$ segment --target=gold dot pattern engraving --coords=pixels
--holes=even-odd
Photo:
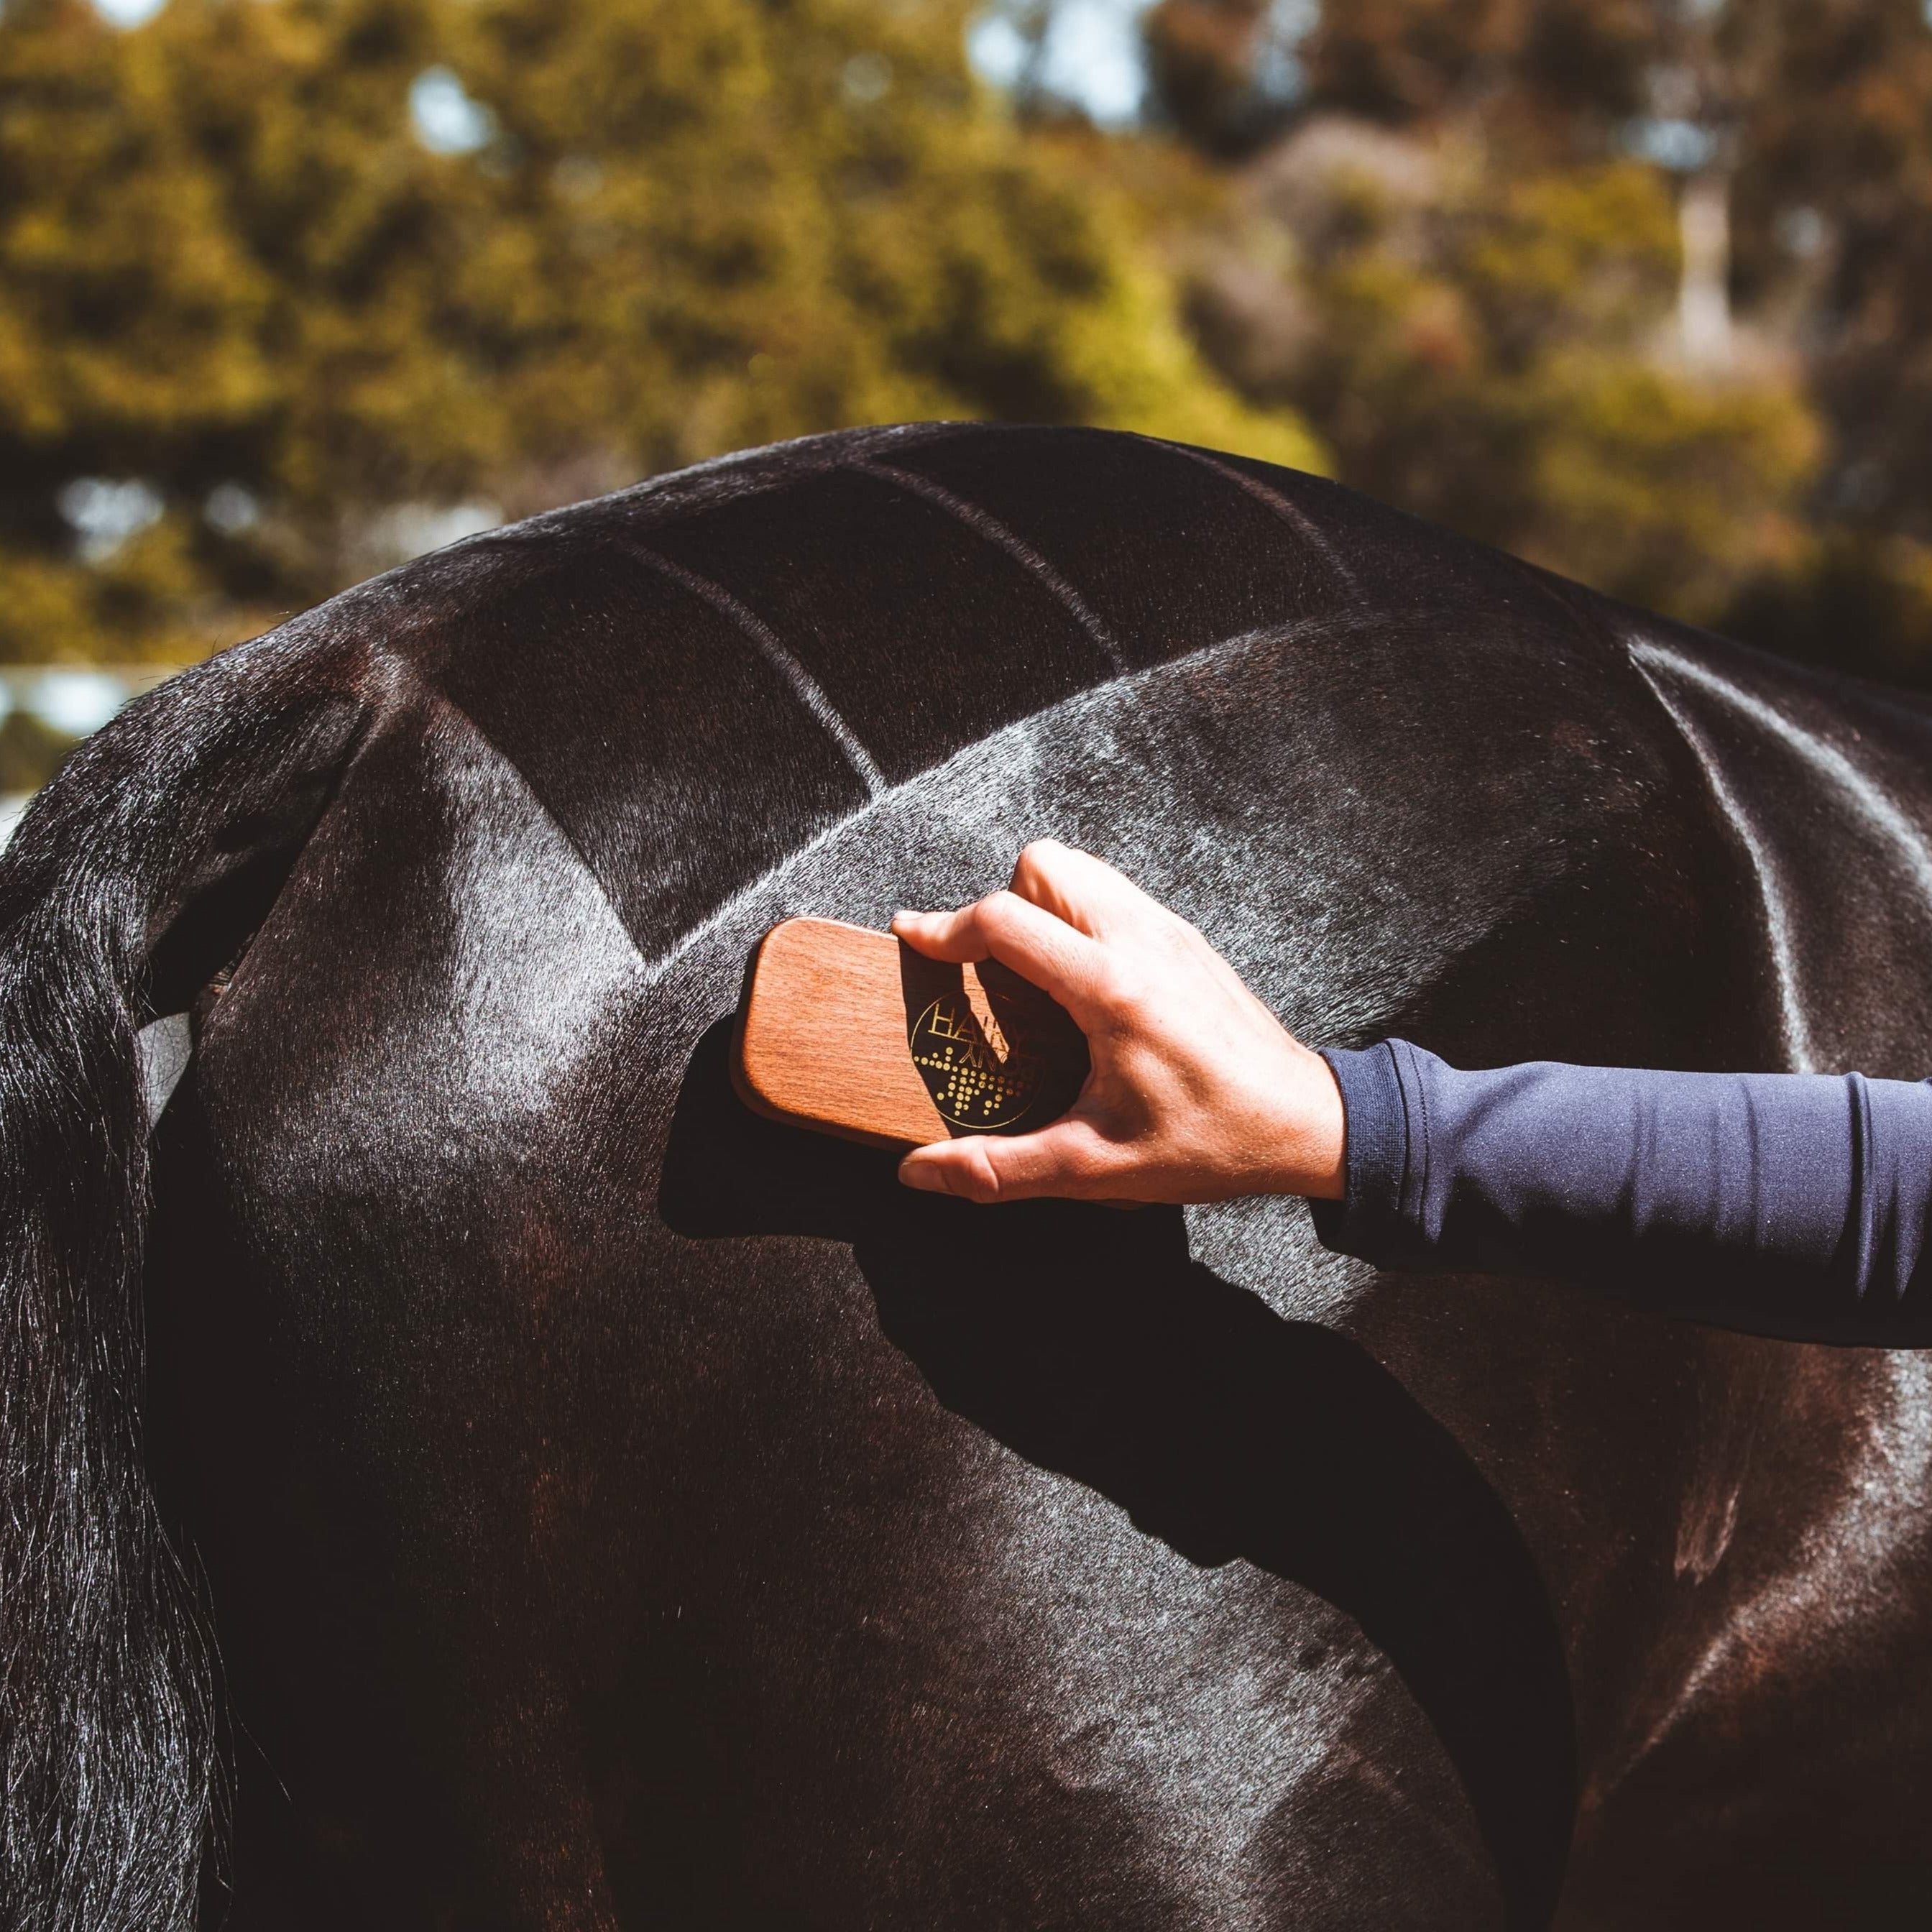
[[[928,1005],[915,1021],[909,1036],[913,1058],[942,1118],[954,1126],[984,1131],[1010,1124],[1024,1115],[1036,1096],[1040,1083],[1040,1064],[1036,1054],[1010,1041],[994,1012],[979,1011],[962,994],[946,995]]]

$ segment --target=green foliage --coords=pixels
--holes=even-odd
[[[1900,535],[1871,532],[1838,526],[1808,534],[1784,568],[1750,585],[1726,616],[1726,628],[1749,641],[1834,669],[1924,689],[1932,688],[1932,545]]]
[[[1304,52],[1313,92],[1322,100],[1378,120],[1404,122],[1438,113],[1452,104],[1460,91],[1488,80],[1498,60],[1520,45],[1528,10],[1516,0],[1349,0],[1349,4],[1323,8]]]
[[[1819,660],[1932,682],[1932,630],[1919,563],[1932,544],[1932,22],[1922,0],[1728,0],[1716,6],[1616,0],[1326,0],[1293,49],[1300,87],[1274,114],[1270,146],[1230,178],[1254,209],[1246,234],[1196,246],[1193,315],[1216,360],[1250,394],[1301,404],[1331,443],[1342,478],[1608,587]],[[1206,156],[1246,154],[1279,15],[1258,0],[1160,0],[1149,16],[1150,67],[1169,124]],[[1729,297],[1729,345],[1673,323],[1700,273],[1705,320]],[[1702,208],[1702,265],[1682,260],[1679,203]]]
[[[399,558],[456,506],[514,516],[731,447],[871,419],[966,415],[1138,427],[1306,465],[1332,459],[1345,481],[1615,591],[1817,658],[1932,679],[1922,562],[1932,540],[1932,34],[1921,0],[1761,0],[1702,8],[1630,0],[1337,0],[1304,10],[1262,0],[1157,0],[1145,20],[1168,139],[1100,135],[1021,88],[1016,113],[974,80],[962,53],[970,0],[172,0],[142,29],[117,33],[82,0],[6,0],[0,46],[0,658],[189,658]],[[1688,359],[1678,328],[1683,178],[1631,152],[1655,116],[1675,117],[1730,217],[1734,352]],[[410,124],[411,86],[435,68],[480,106],[474,142],[433,152]],[[80,540],[61,508],[81,478],[146,482],[125,527]],[[1016,8],[1043,36],[1052,0]]]
[[[1204,274],[1199,297],[1208,340],[1228,345],[1230,370],[1252,391],[1301,409],[1330,443],[1345,481],[1612,592],[1700,620],[1716,618],[1743,586],[1793,554],[1796,512],[1816,452],[1813,418],[1776,370],[1714,380],[1673,361],[1666,330],[1677,269],[1676,212],[1657,171],[1629,160],[1510,177],[1467,140],[1417,141],[1333,122],[1315,124],[1274,154],[1260,178],[1259,236],[1248,238],[1247,266],[1285,232],[1292,246],[1276,268],[1273,302],[1297,317],[1269,352],[1256,353],[1256,332],[1215,314],[1245,283],[1222,261]]]
[[[53,776],[77,741],[50,728],[28,712],[13,712],[0,722],[0,794],[17,794],[34,790]]]
[[[1134,206],[1078,148],[1017,127],[968,74],[957,0],[173,0],[145,28],[118,34],[78,0],[10,0],[0,20],[0,653],[14,659],[194,656],[392,560],[395,506],[484,502],[515,514],[734,447],[866,420],[988,416],[1139,428],[1309,464],[1316,448],[1292,413],[1240,401],[1204,368]],[[62,490],[82,478],[146,479],[164,512],[146,529],[83,553],[57,510]],[[484,112],[472,152],[431,152],[411,127],[410,87],[427,69],[446,68]]]
[[[1535,440],[1532,476],[1534,506],[1515,544],[1524,554],[1635,601],[1700,621],[1722,622],[1742,590],[1767,572],[1783,568],[1802,541],[1793,512],[1817,453],[1816,425],[1801,402],[1779,384],[1690,382],[1636,358],[1578,354],[1553,356],[1539,369],[1532,409],[1544,433]]]
[[[1236,158],[1252,152],[1280,130],[1292,104],[1263,80],[1265,59],[1277,30],[1278,10],[1272,0],[1156,0],[1145,16],[1143,28],[1152,89],[1168,123],[1197,150],[1221,158]]]

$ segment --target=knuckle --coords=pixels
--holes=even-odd
[[[1162,958],[1171,971],[1196,972],[1204,955],[1211,950],[1199,934],[1178,921],[1160,936],[1157,942]]]
[[[1021,850],[1012,873],[1012,889],[1029,896],[1049,884],[1065,858],[1066,848],[1052,839],[1036,839],[1030,842]]]
[[[1117,959],[1110,962],[1102,970],[1100,989],[1107,1008],[1122,1018],[1138,1019],[1144,1016],[1150,1000],[1151,990],[1146,974],[1137,966]]]
[[[1001,1178],[997,1168],[982,1147],[976,1144],[969,1159],[963,1164],[962,1178],[964,1184],[963,1190],[970,1199],[987,1204],[998,1200],[1001,1190]]]

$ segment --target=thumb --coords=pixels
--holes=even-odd
[[[1105,1194],[1108,1175],[1118,1165],[1118,1156],[1087,1123],[1067,1118],[1036,1132],[1019,1136],[977,1136],[937,1142],[914,1149],[902,1160],[898,1177],[908,1186],[985,1203],[1046,1196],[1084,1198]]]

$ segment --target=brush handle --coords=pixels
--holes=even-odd
[[[902,1148],[974,1132],[1024,1133],[1048,1124],[1071,1106],[1088,1071],[1086,1042],[1070,1018],[1048,995],[994,961],[964,967],[928,960],[886,934],[825,920],[796,918],[774,926],[754,950],[741,1004],[732,1059],[734,1085],[748,1106],[771,1118],[880,1146]]]

